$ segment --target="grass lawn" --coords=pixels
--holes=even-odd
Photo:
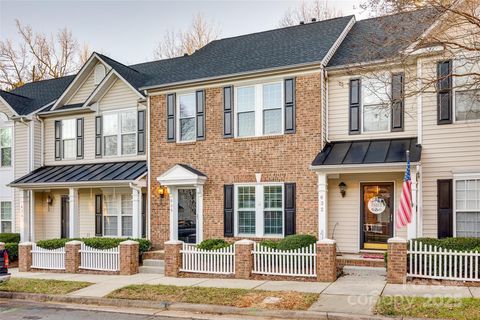
[[[400,316],[418,318],[462,319],[480,319],[480,299],[470,298],[431,298],[409,297],[381,297],[377,304],[376,309],[377,313],[387,316]]]
[[[37,279],[17,278],[12,278],[5,282],[0,283],[0,291],[13,292],[19,292],[60,295],[69,293],[83,288],[93,284],[88,282],[70,281],[48,280]]]
[[[132,285],[117,290],[111,293],[106,297],[110,298],[144,300],[179,302],[202,304],[213,304],[240,307],[251,307],[269,309],[306,310],[318,299],[319,294],[311,293],[287,292],[278,292],[255,290],[238,289],[216,288],[194,287],[169,286],[165,285]]]

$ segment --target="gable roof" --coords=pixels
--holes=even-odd
[[[365,63],[392,58],[399,54],[401,50],[405,49],[419,38],[433,23],[442,13],[433,7],[419,10],[395,14],[374,18],[357,21],[348,34],[330,61],[328,67]]]

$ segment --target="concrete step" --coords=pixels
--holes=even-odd
[[[143,253],[143,259],[150,259],[163,260],[165,255],[164,250],[154,250],[150,251]]]
[[[360,276],[386,276],[386,268],[384,267],[374,267],[352,266],[344,266],[343,268],[343,272],[345,275]]]
[[[164,267],[164,260],[149,259],[145,259],[144,261],[143,259],[143,266],[154,267]]]
[[[140,266],[142,267],[139,267],[139,273],[150,274],[164,274],[164,267],[145,266]]]

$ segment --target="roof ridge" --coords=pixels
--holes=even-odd
[[[141,72],[138,72],[140,71],[134,69],[130,66],[128,66],[112,58],[110,58],[110,57],[103,54],[97,53],[99,52],[93,52],[96,54],[102,57],[106,58],[119,64],[122,66],[127,68],[137,73],[141,74]]]

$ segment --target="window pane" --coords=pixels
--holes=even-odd
[[[1,224],[1,228],[0,232],[7,233],[11,233],[12,231],[12,222],[10,221],[2,221]]]
[[[275,84],[271,84],[263,85],[263,109],[270,109],[281,108],[282,106],[281,88],[282,84],[281,83],[277,83]]]
[[[238,233],[245,234],[255,234],[255,186],[245,186],[243,187],[238,187],[238,210],[239,208],[238,217]]]
[[[248,87],[240,87],[237,89],[237,93],[236,97],[237,103],[236,108],[237,106],[237,112],[253,111],[255,108],[255,88],[254,86],[250,86]]]
[[[132,217],[130,216],[125,216],[123,217],[122,218],[122,236],[127,236],[125,237],[132,236]]]
[[[118,236],[118,211],[117,198],[112,195],[105,195],[104,198],[104,236]]]
[[[116,114],[106,114],[104,115],[103,116],[103,135],[107,136],[108,135],[117,135],[118,133],[118,115]]]
[[[265,186],[264,189],[264,208],[268,209],[272,209],[276,208],[280,209],[283,207],[282,204],[282,187],[280,186]]]
[[[121,132],[123,133],[127,133],[136,132],[136,112],[125,112],[121,114]]]
[[[480,119],[480,90],[470,90],[468,91],[457,91],[455,94],[455,102],[456,116],[456,120],[461,120]]]
[[[239,137],[250,136],[254,136],[255,134],[255,113],[253,112],[246,112],[244,113],[239,113],[237,117],[238,117],[238,135]]]
[[[274,109],[272,110],[265,110],[264,113],[263,126],[264,124],[264,134],[276,134],[281,133],[282,129],[282,110],[280,109]]]
[[[116,135],[114,136],[108,136],[104,137],[104,155],[107,156],[116,155],[117,153],[117,137]]]
[[[122,154],[124,155],[135,154],[136,152],[136,134],[123,134],[122,137]]]
[[[130,195],[122,195],[121,198],[121,214],[124,215],[132,215],[133,210],[132,203],[132,196]]]
[[[264,214],[264,233],[267,235],[277,235],[282,234],[282,226],[283,220],[282,211],[265,211]]]
[[[11,220],[12,218],[12,213],[11,202],[1,202],[0,205],[0,219],[3,220]]]
[[[255,187],[253,186],[245,186],[243,187],[238,187],[238,208],[240,209],[255,208]]]
[[[195,118],[189,118],[185,119],[180,119],[180,140],[183,141],[195,140]]]
[[[62,123],[62,139],[75,139],[76,137],[76,119],[70,119],[68,120],[63,120]]]
[[[240,211],[238,212],[239,222],[239,226],[238,233],[243,234],[255,234],[255,211]]]
[[[70,140],[64,140],[63,143],[63,158],[66,159],[72,159],[76,157],[76,140],[74,139]]]
[[[381,104],[389,104],[390,100],[391,76],[386,73],[382,74],[375,74],[368,77],[362,78],[363,96],[363,105]]]
[[[186,95],[183,95],[179,96],[180,114],[180,118],[188,118],[195,117],[196,110],[195,105],[195,94],[190,94]]]
[[[367,132],[378,131],[387,131],[389,126],[389,114],[390,116],[389,108],[384,105],[372,105],[368,106],[364,106],[363,111],[363,131]]]
[[[114,216],[104,216],[104,235],[107,236],[117,236],[118,228],[118,223],[117,225],[118,219],[118,217]]]
[[[0,147],[11,147],[12,135],[12,129],[10,128],[0,128]]]
[[[9,146],[8,148],[4,148],[0,149],[1,150],[1,154],[0,156],[1,160],[1,164],[0,164],[2,167],[7,166],[11,166],[11,149]]]
[[[456,231],[457,237],[480,237],[480,212],[457,212],[456,217]]]

